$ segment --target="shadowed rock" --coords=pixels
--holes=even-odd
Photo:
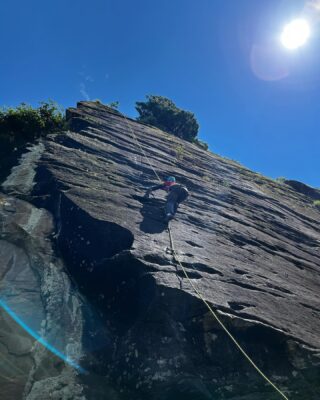
[[[49,398],[51,392],[46,384],[49,380],[57,395],[63,397],[62,393],[72,393],[74,399],[82,399],[82,387],[77,382],[77,369],[73,369],[65,360],[69,358],[75,366],[82,356],[82,315],[80,297],[73,292],[62,262],[55,255],[49,237],[53,230],[53,222],[51,216],[46,210],[36,208],[30,204],[12,197],[0,195],[0,316],[1,324],[0,347],[1,354],[0,373],[1,400]],[[41,387],[41,397],[33,395],[37,385]],[[58,381],[68,382],[61,386]]]
[[[261,368],[293,399],[316,399],[319,391],[320,305],[319,297],[320,243],[319,213],[309,196],[256,174],[236,163],[213,154],[156,129],[125,118],[97,103],[81,102],[76,109],[68,109],[70,131],[49,137],[41,143],[44,147],[38,162],[29,199],[38,209],[46,209],[52,213],[55,222],[54,253],[62,258],[76,287],[93,310],[89,316],[84,315],[80,326],[87,327],[87,334],[77,338],[85,353],[82,364],[90,374],[78,378],[85,389],[82,395],[90,399],[119,398],[163,400],[192,399],[272,400],[278,398],[272,388],[265,383],[216,323],[180,269],[173,261],[167,230],[162,221],[163,194],[159,192],[148,202],[143,201],[144,189],[157,181],[152,170],[137,143],[137,139],[150,159],[150,163],[160,176],[173,175],[190,190],[191,196],[179,208],[172,230],[178,256],[205,299],[217,310],[223,321]],[[9,189],[19,193],[19,184],[11,178]],[[97,337],[95,345],[88,332]]]
[[[300,182],[293,180],[285,180],[284,183],[290,186],[295,190],[298,192],[303,194],[315,200],[320,200],[320,190],[318,189],[313,188],[301,182]]]

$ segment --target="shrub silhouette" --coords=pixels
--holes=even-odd
[[[147,95],[147,102],[136,102],[136,109],[139,114],[137,120],[144,123],[158,127],[158,128],[188,141],[192,141],[196,138],[199,129],[199,125],[193,113],[180,109],[169,99],[165,97],[153,95]]]
[[[60,107],[52,100],[47,102],[41,102],[39,108],[33,108],[29,105],[22,103],[15,108],[11,107],[2,107],[0,110],[0,180],[3,180],[8,174],[10,169],[16,162],[18,157],[28,143],[33,142],[40,137],[57,131],[62,130],[66,127],[65,117]]]

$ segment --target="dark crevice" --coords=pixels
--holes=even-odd
[[[261,288],[257,286],[250,285],[246,283],[240,282],[233,279],[229,280],[228,279],[227,283],[235,285],[252,291],[266,293],[275,297],[284,298],[284,297],[277,293],[271,292]]]
[[[224,276],[223,273],[216,269],[212,267],[205,264],[199,263],[193,263],[183,262],[184,267],[185,267],[188,269],[192,269],[196,271],[204,272],[209,274],[214,275]]]
[[[192,272],[188,271],[188,277],[191,279],[200,279],[202,278],[201,274],[200,274],[197,272],[196,271]],[[179,277],[184,278],[186,277],[183,271],[179,271],[175,272]]]
[[[239,275],[244,275],[248,273],[249,272],[236,268],[235,267],[234,272]]]
[[[273,255],[276,251],[280,251],[284,249],[283,248],[277,245],[269,243],[256,239],[250,239],[249,237],[238,234],[234,234],[228,238],[235,244],[241,247],[246,245],[250,245],[254,247],[259,247],[259,248],[269,252],[270,252],[271,250]]]
[[[250,285],[249,284],[234,280],[235,279],[230,279],[232,280],[228,280],[227,283],[235,285],[240,287],[246,289],[254,291],[269,293],[269,292],[260,288],[256,286]]]
[[[166,266],[171,263],[167,260],[167,259],[160,255],[155,253],[156,254],[148,254],[143,257],[144,260],[153,264],[156,264],[162,266]]]
[[[205,226],[205,225],[202,219],[200,219],[191,215],[189,215],[188,218],[189,221],[196,224],[196,226],[206,227]]]
[[[203,248],[204,247],[192,241],[188,241],[187,239],[186,243],[187,243],[193,247],[199,248]]]
[[[232,190],[233,189],[236,191],[240,192],[251,197],[254,197],[258,199],[265,200],[269,197],[268,196],[256,192],[251,190],[242,188],[239,186],[230,185],[230,189]]]
[[[233,215],[224,212],[220,210],[217,213],[218,215],[231,221],[233,221],[237,223],[242,225],[243,226],[254,228],[256,226],[254,223],[250,223],[244,220],[245,219],[238,218]]]
[[[274,289],[287,294],[292,295],[294,294],[289,290],[267,282],[266,284],[268,288]]]
[[[239,311],[249,307],[255,307],[257,306],[247,303],[230,302],[228,302],[229,305],[231,309],[235,311]]]
[[[302,306],[313,311],[317,313],[320,313],[320,305],[319,308],[317,308],[313,306],[309,305],[311,304],[300,303]]]

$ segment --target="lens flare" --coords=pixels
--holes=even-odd
[[[86,373],[86,371],[74,361],[53,346],[33,330],[23,321],[16,314],[4,301],[0,299],[0,307],[7,312],[14,321],[18,324],[31,336],[42,345],[49,351],[77,370],[82,373]]]
[[[283,31],[281,35],[281,41],[284,47],[288,49],[295,49],[304,45],[310,36],[310,28],[309,24],[306,20],[302,19],[295,19],[284,27]]]

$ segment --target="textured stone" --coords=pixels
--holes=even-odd
[[[192,195],[180,207],[171,227],[178,256],[199,291],[218,313],[225,324],[266,374],[293,399],[318,400],[320,376],[319,365],[320,332],[319,319],[320,247],[319,210],[313,206],[313,199],[287,185],[279,184],[247,169],[235,162],[210,153],[159,130],[128,119],[97,103],[81,102],[76,109],[68,109],[70,131],[47,137],[37,167],[29,200],[38,208],[24,225],[27,231],[32,229],[43,209],[51,211],[55,224],[55,255],[61,256],[86,305],[94,308],[84,315],[78,329],[85,329],[85,334],[74,341],[85,352],[82,365],[90,374],[77,377],[84,388],[83,396],[89,399],[150,399],[154,400],[193,399],[272,400],[280,397],[260,377],[217,324],[178,266],[173,261],[166,225],[162,223],[164,196],[159,191],[148,202],[143,199],[144,189],[157,181],[150,164],[162,178],[169,174],[188,187]],[[49,376],[33,386],[33,400]],[[70,329],[70,319],[63,322],[64,329]]]
[[[313,188],[301,182],[293,180],[285,180],[284,183],[290,186],[295,190],[298,192],[303,194],[315,200],[320,200],[320,190],[318,189]]]
[[[0,199],[0,319],[1,332],[0,339],[0,387],[2,400],[29,399],[28,395],[33,389],[34,383],[41,380],[43,376],[51,376],[54,382],[55,376],[61,374],[68,374],[68,389],[73,391],[77,375],[76,371],[66,366],[54,352],[45,345],[40,344],[36,339],[41,337],[58,351],[68,356],[68,346],[73,343],[81,344],[82,329],[81,316],[81,304],[77,294],[72,293],[70,283],[64,271],[62,262],[55,257],[49,238],[53,230],[53,221],[48,211],[36,208],[30,204],[12,197],[1,194]],[[81,356],[81,348],[70,357],[76,362]],[[66,399],[70,397],[62,396],[58,399]]]

